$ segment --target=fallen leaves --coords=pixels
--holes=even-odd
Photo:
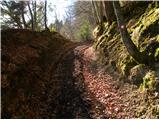
[[[90,101],[92,108],[90,111],[92,111],[92,115],[90,115],[94,118],[124,118],[128,117],[128,115],[125,111],[126,107],[121,99],[121,97],[117,94],[117,90],[115,89],[114,88],[113,78],[109,75],[100,70],[97,70],[97,72],[93,74],[91,71],[90,67],[89,65],[91,61],[93,61],[96,56],[95,52],[94,52],[92,47],[89,48],[83,51],[83,47],[81,47],[80,49],[79,47],[80,55],[84,62],[82,63],[83,65],[82,73],[84,77],[84,84],[85,88],[84,88],[86,93],[84,93],[83,99],[86,100],[86,99]],[[81,65],[77,66],[78,67]],[[79,62],[78,64],[80,64]]]
[[[48,111],[51,102],[57,97],[60,92],[60,86],[61,84],[57,77],[51,77],[53,73],[49,75],[50,71],[49,67],[55,67],[52,69],[56,70],[56,66],[51,66],[51,63],[55,62],[58,58],[58,61],[65,55],[69,48],[73,48],[74,44],[67,40],[57,33],[57,34],[52,35],[52,33],[47,33],[45,36],[40,33],[42,32],[34,32],[27,30],[7,30],[2,32],[2,77],[1,81],[2,91],[2,118],[48,118],[50,113]],[[69,46],[65,46],[67,42]],[[67,49],[64,51],[62,50]]]

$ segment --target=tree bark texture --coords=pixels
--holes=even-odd
[[[44,13],[45,11],[44,15],[46,15],[44,17],[45,27],[46,31],[48,29],[47,26],[47,0],[45,0],[45,9]]]

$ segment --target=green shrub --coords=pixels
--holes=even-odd
[[[78,40],[81,41],[87,41],[91,39],[91,32],[90,27],[91,27],[88,21],[86,19],[83,23],[82,27],[81,25],[80,31],[79,29],[76,35],[75,35]]]

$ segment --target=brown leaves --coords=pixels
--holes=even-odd
[[[1,84],[2,88],[5,88],[9,86],[9,82],[7,78],[8,76],[6,74],[2,74],[4,75],[1,75]]]
[[[112,84],[111,84],[113,80],[111,76],[103,74],[104,73],[99,72],[96,74],[91,74],[89,70],[88,72],[87,66],[85,65],[83,74],[85,79],[85,83],[86,89],[89,94],[86,96],[84,97],[88,97],[92,99],[91,100],[92,104],[95,104],[96,101],[100,101],[98,102],[103,105],[106,108],[98,115],[101,115],[102,118],[105,118],[107,116],[109,118],[124,118],[128,115],[125,112],[125,110],[127,106],[124,105],[122,99],[121,101],[121,97],[117,94],[117,92],[114,88]],[[97,109],[96,105],[95,108],[92,109]],[[94,113],[97,114],[96,110],[95,111]]]
[[[50,79],[51,74],[48,74],[50,69],[47,67],[44,69],[41,67],[47,65],[53,67],[55,67],[50,65],[55,61],[55,58],[61,59],[57,56],[59,55],[59,50],[64,50],[64,46],[67,41],[62,36],[55,34],[51,36],[50,33],[43,35],[39,32],[35,32],[20,30],[10,30],[6,31],[2,31],[2,54],[3,52],[2,59],[2,77],[1,81],[2,91],[2,118],[10,117],[13,118],[42,118],[43,116],[47,117],[48,113],[47,108],[48,110],[49,105],[48,101],[52,102],[60,91],[59,89],[60,87],[60,81],[54,78]],[[40,53],[44,52],[44,56]],[[41,106],[47,106],[44,108]],[[31,43],[33,44],[31,47]],[[72,42],[67,42],[70,43]],[[62,53],[65,54],[67,53]]]
[[[117,91],[114,86],[113,79],[110,75],[106,74],[101,70],[95,70],[98,71],[93,74],[94,73],[92,73],[89,65],[91,61],[96,60],[96,54],[92,47],[87,48],[89,49],[83,50],[84,47],[79,47],[77,51],[81,52],[79,54],[81,58],[84,61],[80,61],[83,63],[76,63],[78,62],[74,63],[79,65],[75,65],[76,68],[76,66],[80,66],[79,64],[83,64],[83,69],[81,69],[82,74],[83,72],[84,80],[84,84],[86,92],[84,93],[83,94],[83,99],[85,100],[89,100],[91,104],[92,108],[90,111],[92,112],[91,116],[94,118],[125,118],[129,115],[125,112],[126,107],[121,99],[121,98],[117,93]]]
[[[10,57],[12,62],[16,64],[23,64],[29,60],[27,59],[33,60],[37,58],[38,58],[39,55],[38,54],[36,50],[32,48],[31,48],[27,45],[24,46],[23,44],[22,46],[18,46],[15,48],[11,48],[7,51],[10,51],[9,54]]]

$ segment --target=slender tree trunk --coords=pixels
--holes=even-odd
[[[98,10],[97,1],[92,1],[93,6],[95,11],[97,20],[98,20],[98,25],[100,22],[99,11]]]
[[[45,29],[48,30],[47,23],[47,0],[45,0],[45,11],[44,16],[45,14],[44,19],[45,25]]]
[[[93,0],[91,1],[92,5],[92,9],[94,16],[94,18],[97,24],[99,22],[98,17],[96,13],[95,5],[94,4]]]
[[[102,1],[98,1],[100,2],[99,10],[100,8],[99,12],[101,13],[99,13],[100,17],[100,24],[103,24],[103,5]]]
[[[24,26],[25,30],[27,27],[26,21],[24,15],[24,10],[22,10],[22,19]]]
[[[103,6],[102,1],[92,1],[93,6],[96,14],[96,17],[98,21],[97,25],[98,24],[100,28],[99,33],[102,34],[103,32]]]
[[[36,0],[35,0],[33,4],[34,8],[34,24],[35,30],[37,27],[37,13],[36,9],[37,5]]]
[[[103,1],[103,6],[105,10],[105,15],[109,24],[109,25],[114,21],[116,20],[116,17],[114,13],[114,9],[113,6],[112,1]]]
[[[124,44],[127,49],[127,50],[132,57],[138,62],[141,63],[148,64],[153,61],[152,60],[151,58],[150,60],[150,57],[148,55],[144,54],[141,53],[135,45],[131,39],[131,38],[127,30],[126,26],[124,22],[123,16],[122,15],[120,6],[119,1],[113,1],[114,10],[115,12],[118,24],[121,36]]]
[[[21,12],[23,24],[25,29],[27,28],[26,19],[25,21],[24,12],[24,1],[21,1]]]
[[[34,24],[34,20],[32,11],[30,5],[30,3],[28,1],[27,3],[29,10],[31,18],[31,24],[32,30],[35,30]]]
[[[96,21],[96,23],[99,23],[98,13],[97,13],[95,5],[93,0],[91,2],[93,7],[91,8],[93,9],[94,17]]]
[[[104,30],[104,26],[103,23],[104,22],[103,18],[104,20],[103,15],[103,5],[102,1],[99,1],[99,10],[100,24],[100,32],[102,35]]]

